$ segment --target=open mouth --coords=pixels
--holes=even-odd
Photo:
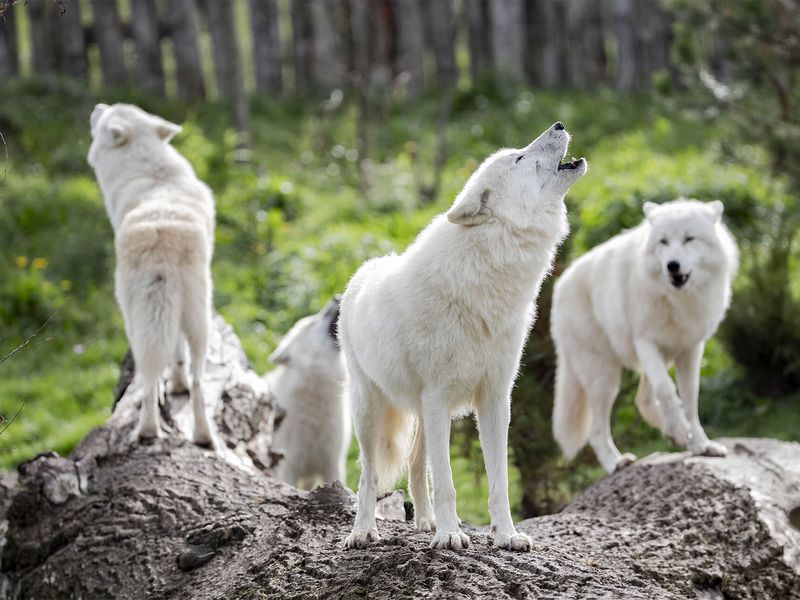
[[[674,287],[679,288],[686,284],[690,276],[690,272],[685,274],[678,274],[670,275],[671,282]]]
[[[579,159],[575,159],[574,156],[570,162],[559,163],[558,167],[558,171],[567,170],[572,170],[576,169],[584,162],[583,158]]]

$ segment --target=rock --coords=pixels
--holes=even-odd
[[[355,517],[356,496],[338,482],[305,493],[271,478],[269,445],[274,419],[266,391],[261,388],[230,328],[217,318],[206,389],[220,432],[222,451],[203,450],[190,442],[180,397],[164,406],[172,431],[152,443],[131,445],[128,439],[135,415],[137,382],[134,376],[108,422],[90,433],[67,459],[48,453],[21,467],[18,482],[2,479],[11,501],[0,506],[7,518],[0,576],[0,593],[7,598],[355,598],[692,598],[800,598],[799,536],[800,492],[800,445],[772,440],[722,439],[730,453],[726,458],[693,457],[684,453],[653,455],[595,483],[560,513],[521,522],[518,528],[534,538],[533,552],[518,555],[492,547],[488,529],[464,525],[473,542],[467,551],[430,550],[431,533],[415,532],[412,523],[401,520],[403,495],[388,495],[384,512],[394,518],[378,521],[381,540],[365,550],[344,550],[343,541]]]

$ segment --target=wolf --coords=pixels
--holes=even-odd
[[[434,218],[404,253],[369,260],[353,275],[342,298],[340,336],[345,360],[347,393],[350,398],[362,469],[358,493],[359,503],[353,531],[345,540],[346,547],[362,547],[378,539],[375,519],[376,489],[394,481],[408,456],[410,492],[413,500],[417,530],[436,530],[430,547],[457,549],[468,547],[470,538],[461,530],[449,460],[450,419],[468,410],[475,410],[490,488],[489,509],[495,546],[526,552],[531,547],[530,537],[514,530],[508,498],[507,439],[510,416],[510,395],[527,333],[535,317],[538,290],[551,265],[556,247],[569,230],[564,195],[588,170],[585,159],[562,163],[571,137],[559,121],[522,149],[503,149],[488,157],[471,176],[447,213]],[[432,470],[435,510],[431,506],[427,476],[428,463]]]
[[[264,376],[278,404],[286,410],[286,416],[275,433],[274,446],[285,451],[285,456],[278,466],[277,477],[293,485],[309,488],[319,481],[327,483],[337,480],[346,483],[346,460],[351,438],[351,423],[348,403],[343,395],[344,369],[337,337],[337,325],[339,314],[338,296],[316,314],[300,319],[283,338],[269,359],[278,367]]]
[[[202,446],[214,446],[201,385],[204,372],[211,313],[212,282],[210,268],[213,251],[215,216],[214,200],[210,189],[198,179],[191,165],[169,142],[182,127],[129,104],[97,104],[90,116],[92,140],[87,160],[94,169],[114,232],[116,256],[115,295],[124,318],[126,332],[144,392],[138,423],[132,434],[133,441],[159,436],[159,377],[166,367],[172,366],[170,381],[172,390],[178,392],[188,390],[184,344],[188,346],[191,369],[191,400],[194,416],[194,442]]]
[[[647,201],[643,206],[644,220],[639,226],[622,233],[595,248],[574,262],[555,283],[551,327],[557,355],[557,364],[553,432],[566,457],[571,458],[589,441],[603,468],[610,473],[631,463],[637,458],[631,453],[621,454],[611,437],[610,414],[619,389],[622,368],[641,372],[636,404],[645,420],[677,444],[699,455],[725,456],[726,447],[707,438],[698,418],[699,373],[705,341],[715,332],[731,301],[731,283],[738,267],[738,249],[732,236],[722,222],[723,203],[717,200],[707,203],[682,199],[658,205]],[[667,369],[673,362],[676,368],[679,396]]]

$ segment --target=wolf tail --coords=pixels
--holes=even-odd
[[[553,414],[553,433],[564,454],[568,460],[573,459],[586,443],[589,437],[591,422],[591,414],[586,396],[572,367],[567,360],[562,358],[559,362],[556,375],[555,398]]]
[[[376,451],[376,462],[379,475],[378,489],[386,489],[394,484],[403,470],[410,451],[413,434],[414,418],[412,413],[399,410],[390,405],[385,412],[382,422],[378,425],[379,435]]]

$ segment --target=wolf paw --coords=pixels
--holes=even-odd
[[[378,534],[377,529],[373,528],[368,530],[355,530],[349,534],[345,540],[344,544],[346,548],[362,548],[368,546],[371,542],[376,542],[380,539]]]
[[[141,441],[150,441],[162,437],[161,431],[157,424],[155,425],[151,424],[147,425],[138,424],[131,433],[130,441],[135,444]]]
[[[711,441],[710,440],[692,449],[693,454],[714,457],[723,457],[727,455],[727,448],[723,445],[717,442]]]
[[[216,445],[213,436],[208,432],[195,432],[194,437],[194,443],[198,446],[209,449],[214,449]]]
[[[470,543],[469,537],[461,531],[449,532],[443,531],[441,532],[437,531],[430,545],[431,548],[435,548],[456,550],[468,548]]]
[[[628,466],[637,460],[636,454],[629,453],[625,453],[618,459],[615,465],[614,472],[616,472]]]
[[[532,544],[531,538],[527,534],[515,532],[511,534],[508,533],[494,534],[493,542],[496,547],[514,551],[527,552],[531,550]]]
[[[415,527],[418,531],[429,532],[435,530],[435,522],[434,518],[430,517],[415,517]]]

